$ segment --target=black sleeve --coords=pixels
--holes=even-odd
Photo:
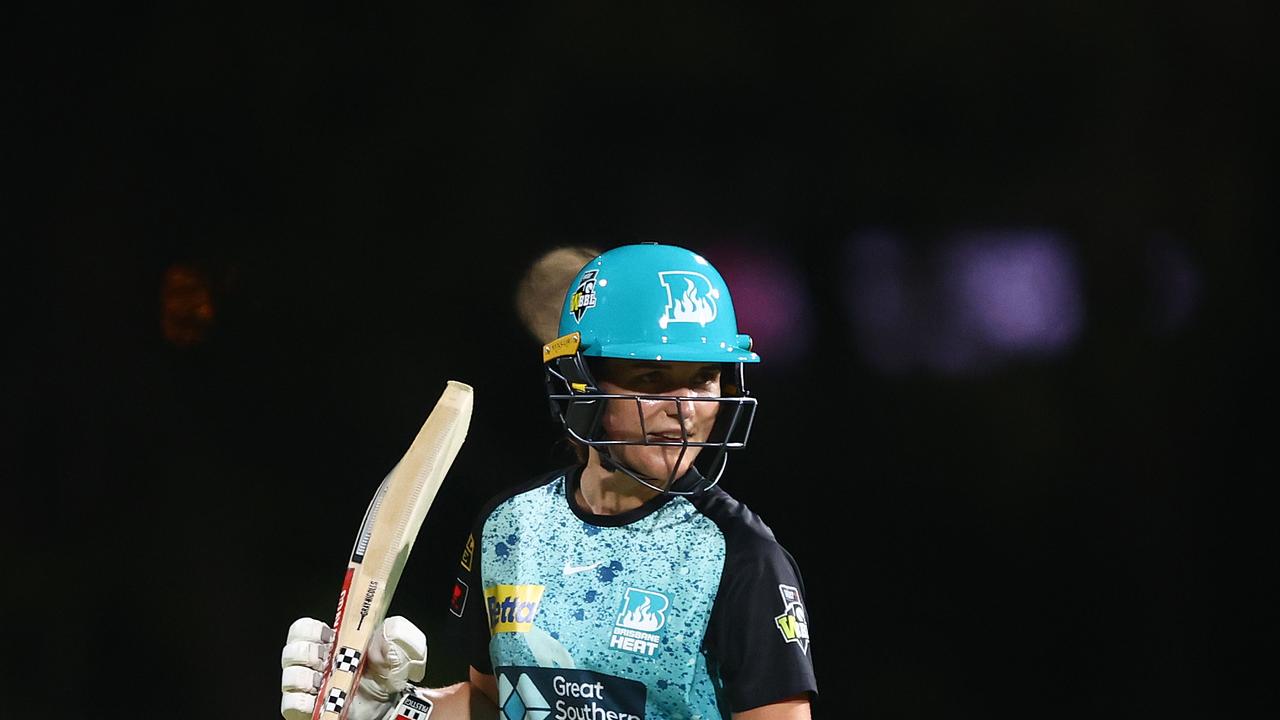
[[[707,632],[707,650],[723,681],[723,691],[732,710],[738,712],[780,701],[804,693],[816,698],[817,688],[809,645],[808,619],[802,580],[797,564],[790,554],[771,537],[748,533],[746,537],[727,537],[725,568]]]
[[[449,610],[453,618],[461,625],[462,653],[470,665],[485,673],[493,673],[489,653],[489,642],[490,636],[486,614],[484,590],[481,584],[481,542],[482,532],[487,513],[482,513],[465,540],[457,568],[457,575],[451,595]]]

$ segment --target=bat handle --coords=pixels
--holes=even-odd
[[[332,665],[328,664],[323,672],[316,697],[313,709],[312,720],[319,720],[324,710],[324,706],[325,696],[327,695],[332,671]]]
[[[338,720],[347,720],[350,709],[354,702],[355,698],[364,669],[364,658],[362,657],[360,664],[356,669],[353,674],[350,690],[350,694],[340,711],[338,716]]]
[[[352,673],[350,682],[348,687],[344,688],[346,695],[338,711],[326,710],[329,700],[328,696],[334,687],[331,683],[334,667],[334,661],[331,657],[322,677],[314,706],[312,720],[321,720],[326,717],[330,720],[346,720],[351,707],[354,702],[365,667],[366,658],[363,652],[360,661]]]

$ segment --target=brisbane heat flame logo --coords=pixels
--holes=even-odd
[[[670,598],[663,593],[635,588],[628,588],[622,601],[610,640],[610,647],[630,653],[654,657],[662,643],[662,636],[656,633],[666,624],[666,612],[670,605]]]
[[[665,619],[663,615],[666,609],[667,601],[665,597],[655,593],[647,593],[633,589],[628,592],[628,599],[624,603],[624,609],[617,621],[617,625],[632,629],[652,632],[662,627]],[[637,595],[641,600],[640,604],[633,608],[627,609],[627,605],[633,602]]]
[[[667,293],[667,303],[663,315],[659,320],[659,326],[665,329],[672,323],[697,323],[704,326],[715,319],[717,314],[717,300],[720,296],[720,291],[714,287],[706,276],[699,273],[688,271],[669,271],[658,273],[660,281]]]

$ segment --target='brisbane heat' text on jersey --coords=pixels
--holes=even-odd
[[[502,720],[663,720],[688,717],[709,720],[817,690],[809,648],[809,631],[801,578],[796,563],[758,516],[718,487],[692,496],[658,496],[633,511],[609,516],[589,514],[573,502],[580,468],[568,467],[494,497],[481,512],[462,555],[450,610],[464,622],[471,666],[496,676]]]

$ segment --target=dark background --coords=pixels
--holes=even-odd
[[[477,388],[471,433],[424,527],[392,610],[416,620],[431,638],[430,682],[456,681],[466,672],[445,625],[447,592],[469,518],[489,493],[557,463],[535,343],[513,312],[513,287],[531,260],[555,245],[661,240],[728,255],[752,245],[787,253],[812,294],[795,312],[814,330],[791,362],[751,368],[760,420],[724,486],[760,512],[805,569],[823,718],[1241,716],[1273,702],[1275,680],[1251,654],[1273,655],[1266,581],[1275,572],[1263,450],[1270,445],[1274,278],[1273,124],[1262,108],[1276,88],[1261,3],[904,3],[832,8],[521,6],[421,7],[386,13],[311,4],[44,5],[11,11],[6,143],[9,310],[4,444],[7,529],[16,560],[5,583],[8,717],[36,717],[81,702],[91,715],[278,718],[279,651],[290,621],[305,614],[329,620],[352,537],[374,486],[403,452],[448,378]],[[970,373],[884,372],[867,362],[843,306],[842,242],[861,228],[888,228],[912,247],[927,248],[956,227],[1052,227],[1078,256],[1087,316],[1078,338],[1065,352]],[[197,344],[179,347],[162,334],[160,292],[166,269],[189,266],[208,278],[217,315]],[[1151,237],[1173,238],[1200,279],[1192,311],[1173,329],[1152,325]]]

